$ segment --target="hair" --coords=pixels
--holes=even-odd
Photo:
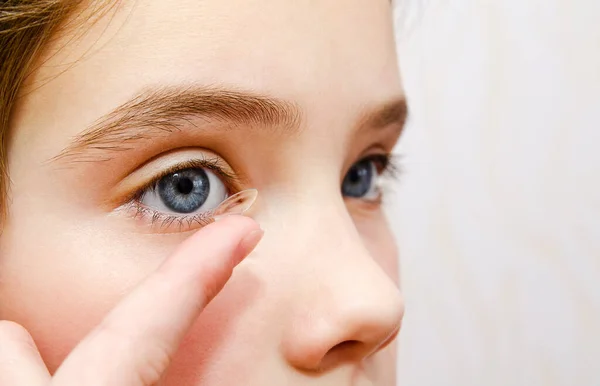
[[[16,103],[22,86],[28,75],[35,70],[34,64],[41,55],[42,51],[58,27],[79,2],[66,0],[0,0],[0,166],[0,220],[4,220],[7,213],[6,206],[10,186],[7,165],[7,151],[11,113]]]
[[[7,211],[7,201],[9,196],[10,186],[7,161],[7,152],[10,129],[11,114],[20,94],[23,85],[28,76],[36,70],[36,65],[51,39],[74,11],[85,0],[0,0],[0,226],[4,221]],[[94,0],[85,3],[100,3],[96,7],[92,7],[91,13],[83,17],[81,21],[94,22],[120,1]]]

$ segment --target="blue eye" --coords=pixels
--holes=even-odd
[[[375,160],[370,159],[364,159],[354,164],[349,170],[343,180],[341,189],[343,196],[354,198],[359,198],[369,200],[377,200],[379,196],[379,191],[377,183],[378,177],[378,171]]]
[[[145,206],[161,212],[181,214],[188,214],[201,210],[205,211],[213,209],[219,205],[227,196],[227,190],[222,181],[210,171],[200,168],[187,168],[169,174],[161,178],[155,185],[144,192],[140,200]]]

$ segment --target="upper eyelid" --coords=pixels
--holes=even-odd
[[[134,183],[135,186],[128,189],[122,189],[128,193],[115,194],[121,198],[114,200],[110,200],[106,203],[114,207],[120,206],[127,202],[139,197],[143,191],[153,186],[163,177],[178,170],[192,167],[207,168],[215,172],[220,177],[230,191],[238,191],[248,184],[248,178],[238,170],[230,166],[228,162],[219,155],[208,149],[194,148],[172,149],[169,152],[152,157],[149,160],[138,166],[125,177],[126,180],[133,178],[138,171],[147,168],[151,168],[155,162],[159,162],[157,168],[161,166],[159,161],[168,157],[178,157],[172,162],[166,161],[170,165],[158,171],[153,171],[146,177],[135,177],[135,179],[143,179],[143,182]],[[394,162],[394,156],[388,152],[379,150],[378,152],[364,155],[355,162],[371,158],[385,158],[384,167],[381,174],[385,173],[395,177],[397,167]],[[349,169],[346,169],[341,177],[342,179]]]
[[[393,154],[388,152],[378,151],[380,152],[367,153],[361,156],[352,163],[345,169],[342,177],[345,176],[352,166],[358,163],[363,161],[368,160],[376,162],[380,161],[383,166],[382,172],[385,172],[386,169],[392,165],[393,161]]]
[[[167,153],[156,156],[138,166],[127,174],[112,190],[110,194],[111,199],[105,203],[114,208],[119,207],[137,198],[145,190],[154,185],[162,178],[167,175],[176,171],[191,167],[195,167],[212,170],[223,182],[229,190],[240,190],[245,184],[245,177],[236,171],[221,157],[212,151],[205,149],[176,149]]]
[[[186,169],[195,168],[199,168],[208,169],[215,172],[222,177],[226,178],[229,181],[236,181],[237,177],[232,173],[225,171],[224,168],[219,165],[218,161],[208,160],[209,159],[195,160],[196,159],[188,161],[173,165],[161,171],[154,176],[151,180],[146,183],[146,186],[155,185],[161,179],[169,175]]]
[[[168,168],[163,170],[155,175],[152,179],[148,181],[140,188],[136,192],[132,193],[130,200],[137,199],[149,188],[154,188],[160,180],[168,175],[185,169],[196,168],[208,169],[216,173],[221,178],[226,179],[223,182],[226,186],[228,190],[239,190],[238,186],[231,186],[240,184],[237,178],[234,174],[226,172],[217,162],[210,160],[204,159],[202,160],[192,160],[178,164],[173,165]]]

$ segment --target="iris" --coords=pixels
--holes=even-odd
[[[209,195],[210,189],[210,181],[205,171],[197,168],[192,168],[179,171],[166,176],[159,180],[157,187],[158,194],[161,200],[167,208],[179,213],[190,213],[199,209],[206,201]]]
[[[371,191],[377,175],[377,170],[373,161],[366,159],[368,160],[363,160],[356,163],[349,169],[342,183],[342,194],[348,197],[361,198]]]

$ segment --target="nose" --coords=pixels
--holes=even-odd
[[[342,226],[338,223],[335,231],[313,235],[309,243],[310,247],[301,248],[305,266],[311,265],[296,275],[302,292],[296,295],[298,300],[294,308],[284,336],[282,347],[285,358],[294,367],[304,371],[323,371],[347,362],[359,362],[382,349],[395,338],[399,330],[404,311],[403,299],[394,281],[383,270],[365,246],[351,220]]]

